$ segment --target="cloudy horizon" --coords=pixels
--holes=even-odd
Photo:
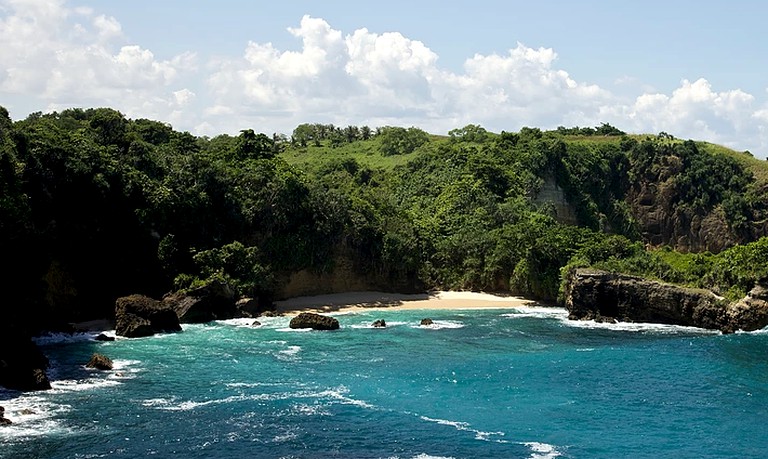
[[[468,124],[479,124],[491,131],[516,131],[525,126],[553,129],[559,126],[596,126],[604,121],[631,133],[667,132],[677,137],[710,141],[765,158],[768,154],[768,91],[742,90],[740,85],[715,86],[705,74],[677,79],[661,90],[631,74],[617,78],[611,84],[578,77],[563,64],[557,48],[525,44],[525,39],[498,45],[503,52],[479,52],[452,58],[463,63],[457,66],[447,65],[427,39],[419,40],[397,31],[360,27],[344,30],[318,15],[306,14],[283,26],[282,35],[266,40],[254,38],[217,53],[191,48],[179,52],[158,51],[151,37],[142,42],[140,31],[125,29],[119,17],[79,2],[32,0],[0,0],[0,102],[17,120],[37,111],[49,112],[75,107],[112,107],[132,118],[148,118],[170,123],[175,129],[210,136],[250,128],[260,132],[289,134],[300,123],[332,123],[337,125],[416,126],[438,135]]]

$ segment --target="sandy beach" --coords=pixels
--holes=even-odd
[[[275,302],[277,312],[283,314],[294,314],[307,311],[316,312],[346,312],[367,309],[389,309],[393,310],[420,309],[491,309],[508,308],[532,305],[534,301],[514,296],[505,296],[485,293],[456,291],[438,291],[419,294],[402,294],[378,292],[352,292],[313,296],[298,297]]]

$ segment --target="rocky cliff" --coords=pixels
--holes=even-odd
[[[633,276],[589,269],[572,269],[567,276],[564,291],[564,301],[571,320],[611,320],[659,323],[692,326],[731,332],[738,330],[752,331],[768,326],[768,290],[761,286],[756,287],[743,300],[731,304],[707,290],[687,288]]]

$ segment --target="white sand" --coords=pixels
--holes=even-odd
[[[313,296],[299,297],[275,302],[277,312],[287,314],[296,313],[304,311],[325,312],[343,312],[367,309],[478,309],[509,308],[530,305],[535,302],[520,297],[512,296],[504,296],[484,293],[457,291],[440,291],[420,294],[401,294],[377,292],[353,292]]]

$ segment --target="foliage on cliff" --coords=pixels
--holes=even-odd
[[[544,131],[534,128],[496,134],[471,124],[444,137],[429,135],[417,128],[298,125],[292,136],[264,135],[247,128],[235,136],[197,137],[154,120],[129,120],[115,110],[101,108],[32,115],[14,124],[4,109],[0,113],[0,247],[9,273],[4,280],[11,289],[6,313],[41,310],[52,317],[75,318],[105,313],[119,296],[138,292],[159,296],[168,289],[190,287],[207,278],[225,278],[243,294],[269,298],[293,271],[331,272],[338,253],[352,254],[355,271],[383,280],[416,287],[513,291],[552,300],[558,291],[561,268],[573,258],[576,263],[646,263],[648,273],[664,264],[663,252],[646,252],[644,244],[675,244],[700,237],[678,231],[689,220],[719,222],[727,246],[752,241],[766,234],[766,166],[742,154],[663,136],[628,136],[611,126]],[[727,289],[750,287],[767,261],[740,254],[738,246],[720,255],[678,255],[704,261],[679,276],[694,276]],[[544,183],[552,181],[578,219],[577,227],[557,221],[557,204],[536,199]],[[755,273],[745,274],[726,266],[731,262],[742,267],[757,261]]]

